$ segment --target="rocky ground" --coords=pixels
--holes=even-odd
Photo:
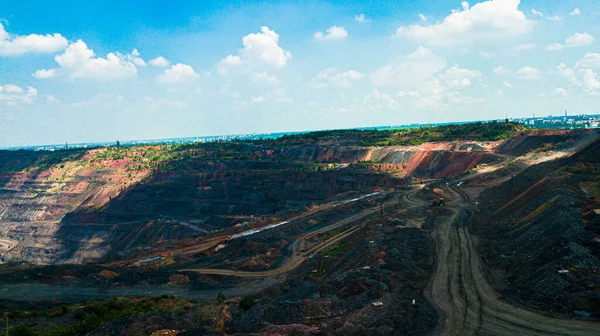
[[[600,233],[600,204],[593,194],[599,189],[598,158],[600,144],[596,143],[575,156],[534,166],[497,187],[484,192],[481,197],[480,211],[473,227],[480,237],[483,254],[489,264],[495,271],[499,285],[503,287],[505,295],[523,304],[539,309],[550,310],[573,316],[598,316],[600,312],[600,257],[597,238]]]

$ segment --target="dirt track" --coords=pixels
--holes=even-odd
[[[457,199],[449,207],[453,214],[440,224],[434,233],[434,238],[436,245],[436,262],[434,273],[425,291],[425,298],[435,306],[441,316],[440,327],[435,333],[441,335],[540,335],[600,335],[600,323],[585,321],[571,320],[549,316],[523,309],[502,301],[499,294],[488,283],[482,262],[477,254],[476,246],[466,226],[469,213],[468,208],[470,201],[465,193],[452,187],[451,191]]]

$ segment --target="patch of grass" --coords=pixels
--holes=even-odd
[[[341,255],[346,250],[347,246],[346,244],[341,244],[336,247],[327,251],[326,255],[332,257]]]
[[[44,336],[65,335],[83,335],[116,319],[142,314],[165,312],[181,314],[185,313],[192,305],[189,301],[183,300],[170,295],[163,295],[157,297],[145,298],[117,297],[105,300],[85,302],[79,305],[63,306],[41,312],[11,311],[10,315],[12,319],[34,317],[50,319],[64,315],[70,312],[74,321],[73,325],[45,323],[44,322],[28,327],[24,325],[17,325],[10,330],[10,335]]]

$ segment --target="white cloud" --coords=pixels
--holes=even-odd
[[[119,53],[109,53],[106,58],[96,57],[93,50],[89,49],[83,41],[79,40],[68,47],[63,54],[55,56],[55,60],[58,64],[59,68],[44,70],[39,70],[34,73],[35,78],[50,78],[61,74],[65,74],[72,78],[89,78],[98,79],[121,78],[129,78],[137,76],[137,69],[134,63],[139,55],[136,50],[131,54],[123,55]]]
[[[567,92],[566,89],[562,88],[558,88],[553,91],[552,95],[558,97],[562,97],[567,96]]]
[[[559,43],[553,43],[546,46],[546,50],[551,51],[556,51],[561,50],[565,47],[561,44]]]
[[[170,62],[162,56],[159,56],[149,61],[150,65],[154,66],[155,67],[166,67],[170,65]]]
[[[556,15],[548,17],[547,18],[548,20],[555,21],[559,21],[563,19],[558,15],[556,13]]]
[[[270,85],[275,85],[279,83],[279,81],[276,76],[272,75],[271,75],[265,71],[261,71],[263,72],[259,72],[253,73],[253,77],[254,81],[260,83]]]
[[[454,104],[464,104],[479,103],[484,100],[462,94],[460,91],[472,85],[472,79],[483,77],[480,72],[461,68],[456,64],[446,69],[446,60],[435,54],[429,49],[420,46],[416,51],[376,70],[371,76],[371,81],[377,90],[385,88],[396,90],[396,98],[410,100],[415,108],[420,109],[446,108]],[[381,105],[381,99],[386,100],[388,105],[383,105],[388,109],[396,105],[386,99],[386,95],[378,91],[374,91],[371,95],[371,99],[376,99],[377,104]]]
[[[587,33],[576,33],[571,36],[567,38],[564,45],[559,43],[554,43],[547,45],[546,50],[551,51],[557,51],[566,48],[589,46],[595,42],[595,38],[591,35]]]
[[[4,104],[12,106],[17,105],[20,103],[25,103],[29,104],[33,102],[38,95],[38,90],[30,86],[28,86],[26,90],[16,85],[12,84],[7,84],[5,85],[0,85],[0,104]]]
[[[312,81],[313,87],[320,89],[326,88],[330,86],[343,87],[349,87],[352,83],[361,79],[362,78],[362,74],[354,70],[349,70],[345,72],[339,72],[334,68],[329,68],[320,72]]]
[[[576,47],[587,46],[592,44],[595,40],[595,38],[591,35],[587,33],[576,33],[568,38],[567,37],[566,44],[567,46]]]
[[[42,35],[34,34],[23,36],[10,35],[4,28],[1,22],[0,25],[0,56],[16,56],[27,53],[51,53],[63,50],[67,47],[68,43],[67,39],[60,34],[52,34]]]
[[[285,66],[292,57],[292,54],[279,46],[279,35],[274,31],[263,25],[260,33],[252,33],[245,36],[242,40],[243,48],[239,50],[239,55],[229,55],[220,61],[218,65],[218,73],[222,75],[228,74],[230,70],[244,65],[256,68],[265,65],[280,68]]]
[[[481,73],[477,71],[466,69],[459,68],[458,65],[454,65],[450,68],[444,73],[437,77],[450,88],[462,88],[467,87],[471,85],[471,79],[481,77]]]
[[[142,99],[138,99],[138,104],[143,106],[151,110],[172,109],[170,108],[180,109],[187,108],[188,104],[180,100],[176,100],[163,98],[154,98],[150,96],[147,96]]]
[[[541,17],[544,17],[544,14],[541,12],[537,10],[533,9],[531,11],[533,15]]]
[[[503,84],[505,87],[512,89],[514,86],[510,83],[506,81],[504,81]]]
[[[586,55],[580,60],[576,62],[574,68],[569,68],[563,63],[560,64],[557,69],[562,76],[569,81],[571,86],[582,89],[585,92],[590,95],[596,96],[600,95],[600,81],[598,73],[596,73],[595,69],[600,69],[600,53],[586,53]]]
[[[509,70],[502,66],[498,66],[493,69],[493,72],[498,75],[507,75],[512,74],[512,71]]]
[[[431,79],[433,75],[437,73],[446,67],[446,60],[435,54],[429,49],[420,46],[416,51],[404,57],[398,59],[394,62],[379,68],[371,75],[371,81],[377,87],[392,87],[398,89],[412,89],[423,84],[424,81]]]
[[[572,16],[577,16],[581,15],[581,10],[579,8],[575,8],[570,14]]]
[[[170,68],[165,70],[163,74],[157,76],[157,81],[170,84],[186,82],[192,81],[198,78],[199,76],[194,70],[191,66],[184,64],[179,63],[174,65]]]
[[[265,94],[251,97],[251,103],[261,103],[269,101],[277,103],[289,103],[293,101],[293,99],[287,95],[285,89],[279,88],[271,91]]]
[[[49,69],[47,70],[43,69],[39,69],[41,70],[37,70],[32,76],[38,79],[46,79],[51,78],[56,76],[56,69]]]
[[[134,49],[131,53],[125,56],[125,59],[133,63],[137,66],[142,66],[140,67],[146,66],[146,62],[140,57],[140,54],[137,49]]]
[[[344,27],[333,26],[328,29],[327,29],[326,33],[318,32],[314,34],[314,38],[318,40],[329,40],[342,39],[347,37],[348,36],[348,32],[346,31]]]
[[[600,53],[586,53],[582,59],[576,63],[576,67],[579,68],[600,68]]]
[[[423,14],[419,14],[418,16],[419,18],[422,22],[426,22],[427,21],[427,17]]]
[[[525,80],[534,80],[538,79],[540,75],[540,71],[538,69],[527,66],[525,66],[515,71],[515,75],[517,75],[520,79]]]
[[[553,16],[546,16],[541,12],[537,10],[533,9],[531,10],[532,14],[541,18],[545,18],[552,21],[559,21],[563,19],[557,14],[556,14]]]
[[[360,14],[355,16],[355,21],[362,24],[363,23],[369,22],[372,20],[367,18],[366,18],[364,14]]]
[[[525,14],[518,9],[521,0],[490,0],[475,4],[473,7],[463,6],[463,11],[455,10],[440,23],[429,25],[422,25],[416,24],[398,28],[395,36],[403,36],[435,45],[447,45],[469,43],[480,41],[487,41],[494,38],[507,38],[524,34],[530,32],[534,23],[526,18]]]

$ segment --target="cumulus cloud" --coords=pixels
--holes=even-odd
[[[591,45],[595,40],[595,38],[591,35],[587,33],[575,33],[575,34],[566,39],[566,45],[572,47],[578,47]]]
[[[279,46],[279,35],[274,31],[263,25],[260,33],[252,33],[245,36],[242,40],[243,48],[239,50],[238,55],[229,55],[220,61],[218,67],[219,74],[224,75],[228,74],[230,70],[244,65],[256,68],[257,67],[268,66],[278,68],[286,66],[287,62],[292,58],[292,54]]]
[[[94,51],[89,49],[83,41],[79,40],[68,47],[63,54],[55,56],[55,60],[59,66],[58,68],[43,70],[39,70],[34,73],[34,77],[42,79],[64,74],[72,78],[86,78],[99,79],[122,78],[129,78],[137,76],[137,70],[135,63],[141,64],[139,57],[139,53],[135,49],[131,54],[123,55],[119,53],[109,53],[106,58],[96,57]]]
[[[423,22],[426,22],[427,21],[427,17],[423,14],[422,13],[418,15],[419,19]]]
[[[413,100],[414,107],[421,109],[428,109],[446,107],[451,104],[462,103],[468,104],[482,102],[483,100],[462,94],[460,91],[472,85],[472,80],[482,76],[480,72],[462,68],[457,65],[446,68],[447,61],[427,48],[419,47],[415,52],[400,58],[388,65],[378,68],[371,76],[371,80],[376,89],[383,88],[397,91],[396,97]]]
[[[362,24],[363,23],[369,22],[372,20],[367,18],[366,18],[364,14],[360,14],[355,16],[355,21]]]
[[[50,78],[55,77],[57,73],[56,69],[40,69],[33,73],[33,77],[37,78],[38,79],[46,79]]]
[[[174,65],[170,68],[165,70],[164,73],[157,76],[157,81],[164,83],[171,84],[186,82],[192,81],[198,78],[199,76],[194,70],[191,66],[184,64],[179,63]]]
[[[0,56],[16,56],[27,53],[51,53],[63,50],[68,46],[68,40],[59,33],[43,35],[33,34],[24,36],[20,36],[9,34],[5,29],[1,22],[0,25]]]
[[[32,103],[38,95],[38,90],[30,86],[28,86],[26,90],[17,85],[11,84],[7,84],[5,85],[0,85],[0,104],[5,104],[11,106],[17,105],[20,103]]]
[[[512,89],[514,86],[510,83],[506,81],[504,81],[503,84],[505,87]]]
[[[556,68],[562,77],[568,80],[571,86],[581,89],[586,93],[595,96],[600,95],[600,80],[597,72],[600,67],[600,53],[586,53],[582,59],[576,62],[575,66],[572,68],[568,68],[563,62]]]
[[[575,8],[570,14],[572,16],[577,16],[581,15],[581,10],[579,8]]]
[[[446,67],[446,60],[435,54],[429,48],[419,47],[416,51],[376,70],[371,76],[371,80],[374,85],[378,87],[393,87],[399,89],[410,89],[420,84],[424,81],[429,79],[434,75]]]
[[[255,82],[270,85],[275,85],[279,83],[279,81],[275,75],[271,75],[265,71],[260,71],[262,72],[254,72],[252,76]]]
[[[137,49],[134,49],[131,53],[126,55],[125,58],[126,60],[131,62],[138,66],[142,66],[140,67],[146,66],[146,62],[140,57],[140,54]]]
[[[354,70],[349,70],[344,72],[340,72],[334,68],[329,68],[322,71],[314,78],[313,77],[312,83],[315,88],[322,89],[332,86],[339,87],[349,87],[352,83],[361,79],[362,78],[362,74]]]
[[[526,80],[534,80],[538,79],[540,75],[540,71],[538,69],[527,66],[525,66],[515,71],[515,75],[517,75],[519,79]]]
[[[155,67],[166,67],[170,65],[170,62],[162,56],[159,56],[149,61],[150,65],[154,66]]]
[[[561,50],[565,47],[562,44],[558,43],[552,43],[546,46],[546,50],[551,51],[556,51]]]
[[[348,33],[344,27],[333,26],[328,29],[327,29],[326,33],[318,32],[314,34],[314,38],[318,40],[330,40],[343,39],[347,37]]]
[[[562,88],[558,88],[553,91],[552,95],[558,97],[562,97],[567,96],[567,92],[566,89]]]
[[[566,39],[564,45],[559,43],[554,43],[547,45],[546,50],[553,51],[561,50],[565,48],[570,48],[588,46],[595,42],[595,38],[591,35],[585,32],[583,33],[576,33]]]
[[[518,9],[521,0],[488,0],[470,7],[464,2],[462,11],[456,9],[440,23],[429,25],[415,24],[398,28],[395,36],[410,38],[434,45],[446,45],[461,44],[489,40],[493,38],[506,38],[520,35],[530,32],[534,23],[526,18],[525,14]]]
[[[448,69],[442,74],[438,77],[447,87],[452,88],[462,88],[467,87],[471,85],[471,80],[482,76],[480,72],[467,69],[463,69],[454,64],[452,67]]]

